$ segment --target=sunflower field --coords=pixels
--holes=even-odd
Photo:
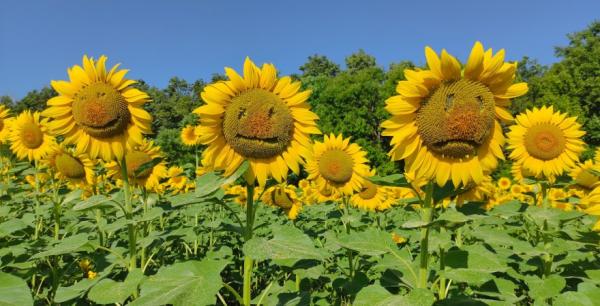
[[[445,50],[424,49],[425,67],[406,64],[395,68],[402,76],[386,83],[392,91],[367,92],[373,78],[360,76],[365,69],[350,72],[344,77],[364,80],[352,83],[369,97],[381,98],[380,108],[373,107],[367,114],[383,113],[385,120],[375,121],[374,134],[354,132],[351,128],[373,120],[345,120],[345,124],[321,117],[343,113],[352,119],[352,105],[329,109],[310,100],[345,96],[314,88],[330,83],[321,75],[281,76],[273,63],[257,64],[247,57],[239,69],[225,67],[225,74],[202,86],[193,109],[193,122],[178,129],[175,136],[187,153],[173,159],[160,144],[173,144],[173,134],[151,139],[157,124],[151,113],[161,114],[143,83],[127,78],[127,70],[107,63],[109,58],[83,56],[82,62],[67,68],[65,79],[50,81],[55,94],[44,100],[43,108],[16,109],[0,103],[0,305],[515,305],[600,305],[600,151],[585,142],[597,143],[586,118],[563,103],[515,106],[530,91],[529,79],[519,75],[518,63],[505,60],[505,50],[495,51],[476,41],[462,62]],[[337,68],[314,56],[311,61],[335,76]],[[385,139],[371,146],[365,138]]]

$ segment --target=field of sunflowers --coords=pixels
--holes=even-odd
[[[48,100],[45,111],[14,114],[0,104],[0,305],[458,305],[600,305],[600,151],[592,159],[582,160],[584,133],[577,119],[548,106],[530,109],[514,117],[506,110],[512,99],[526,94],[528,84],[515,81],[516,63],[506,62],[504,49],[494,53],[476,41],[464,64],[447,52],[425,48],[426,69],[407,69],[394,94],[386,100],[387,120],[381,124],[382,134],[391,140],[390,160],[398,161],[397,173],[380,177],[370,165],[365,150],[345,134],[322,135],[316,114],[309,109],[310,90],[303,90],[301,82],[278,74],[274,64],[258,66],[246,57],[241,72],[225,67],[226,78],[204,88],[196,111],[199,122],[180,131],[184,144],[201,149],[193,166],[176,165],[165,159],[160,147],[146,137],[152,133],[152,117],[144,108],[152,102],[119,65],[107,67],[105,55],[96,59],[84,56],[81,64],[67,68],[68,79],[50,83],[59,95]],[[500,160],[512,161],[511,175],[492,179]]]

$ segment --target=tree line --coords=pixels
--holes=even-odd
[[[377,168],[380,174],[392,173],[397,166],[385,156],[389,150],[389,139],[381,136],[380,123],[389,116],[384,109],[386,98],[395,94],[396,83],[404,78],[404,69],[417,67],[412,61],[395,62],[384,68],[378,64],[375,57],[360,50],[346,57],[343,67],[323,55],[311,55],[292,77],[302,81],[304,88],[313,90],[310,100],[311,107],[320,117],[319,123],[323,133],[342,133],[361,145],[368,153],[371,164]],[[528,83],[530,90],[526,95],[514,100],[510,109],[513,115],[533,106],[552,105],[557,109],[578,117],[586,132],[585,141],[592,147],[600,144],[600,21],[594,21],[584,30],[567,35],[569,42],[567,46],[555,47],[556,63],[546,66],[526,56],[518,61],[517,79]],[[214,74],[210,81],[198,80],[191,83],[177,77],[171,78],[166,88],[158,88],[140,80],[138,87],[149,94],[153,101],[145,105],[154,118],[152,138],[161,146],[169,161],[182,165],[194,162],[194,148],[184,147],[180,139],[180,131],[184,126],[196,124],[197,119],[191,111],[202,104],[200,94],[206,85],[226,78],[222,74]],[[7,96],[0,97],[0,102],[10,107],[15,114],[27,109],[43,110],[47,100],[57,94],[53,89],[47,86],[41,89],[32,91],[20,100],[15,101]]]

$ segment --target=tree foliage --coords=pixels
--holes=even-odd
[[[394,94],[397,82],[404,79],[404,69],[415,67],[409,60],[392,64],[386,69],[377,65],[375,57],[361,49],[345,58],[345,69],[325,56],[317,54],[309,56],[304,64],[299,67],[300,73],[291,76],[301,80],[305,89],[312,89],[310,102],[315,112],[319,115],[321,128],[324,133],[342,133],[361,145],[367,151],[372,165],[378,168],[380,174],[386,174],[394,171],[394,165],[386,155],[389,150],[389,140],[381,135],[380,123],[389,116],[384,109],[386,99]],[[592,145],[600,145],[600,45],[600,22],[593,22],[585,30],[568,35],[569,44],[562,47],[557,47],[555,51],[559,61],[549,66],[545,66],[528,57],[522,58],[518,64],[517,79],[528,83],[530,89],[527,94],[514,100],[511,110],[516,114],[534,106],[551,105],[562,111],[578,117],[587,133],[585,140]],[[173,76],[164,89],[151,86],[141,80],[137,86],[148,93],[153,101],[145,106],[154,119],[152,128],[155,134],[151,135],[163,149],[170,160],[178,164],[193,162],[193,149],[182,146],[179,134],[180,129],[189,124],[196,124],[197,119],[192,110],[202,104],[200,94],[207,83],[201,79],[191,83]],[[20,100],[14,101],[8,96],[0,97],[0,103],[11,105],[14,113],[18,113],[25,109],[42,110],[47,100],[57,94],[54,90],[47,86],[39,90],[33,90]],[[216,73],[211,76],[210,82],[226,80],[225,75]]]

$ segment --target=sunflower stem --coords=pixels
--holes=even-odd
[[[136,227],[133,221],[133,209],[131,201],[130,187],[127,169],[126,159],[124,154],[121,161],[121,171],[123,182],[123,186],[125,206],[125,216],[128,222],[128,237],[130,258],[129,267],[129,272],[135,269],[137,264],[136,243]]]
[[[416,287],[426,289],[428,284],[428,274],[429,246],[428,240],[429,232],[429,225],[433,218],[433,207],[432,203],[433,189],[433,183],[429,182],[426,188],[426,193],[425,197],[421,211],[421,219],[425,224],[420,230],[420,257],[419,280]]]
[[[253,234],[254,221],[255,213],[253,205],[254,199],[254,182],[250,183],[247,183],[247,192],[246,215],[246,228],[244,237],[245,243],[252,238]],[[243,304],[246,306],[251,306],[251,292],[252,274],[252,270],[254,262],[251,256],[245,255],[244,261],[243,284]]]
[[[343,199],[344,210],[346,219],[344,223],[346,232],[346,234],[350,235],[351,229],[349,222],[350,218],[349,205],[349,201],[347,196],[346,195]],[[349,278],[353,278],[354,274],[354,270],[353,259],[354,261],[352,250],[348,249],[347,248],[347,253],[349,265]]]

